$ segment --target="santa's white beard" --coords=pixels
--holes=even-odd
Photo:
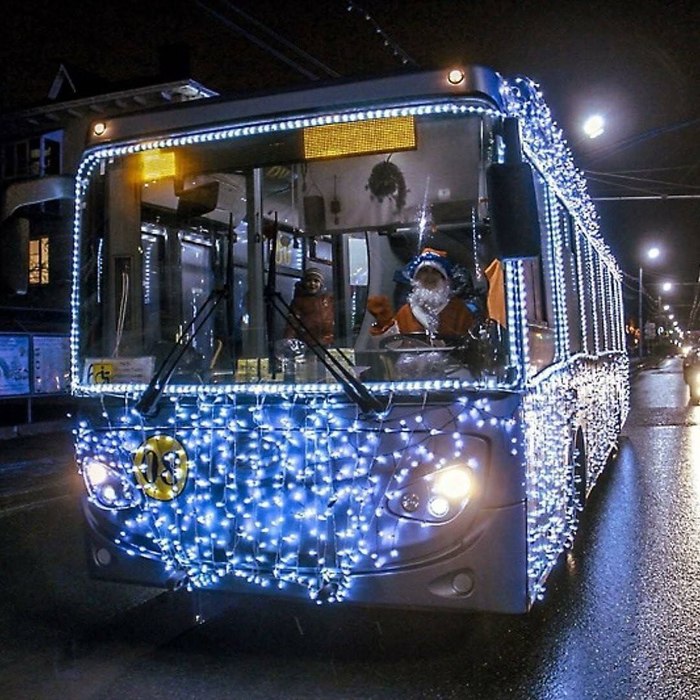
[[[421,324],[425,326],[430,335],[434,335],[437,331],[439,320],[439,314],[446,306],[450,298],[450,287],[447,280],[444,280],[431,289],[426,288],[415,282],[412,290],[408,296],[408,302],[414,314]]]

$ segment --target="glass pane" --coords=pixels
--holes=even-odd
[[[485,371],[503,380],[508,378],[503,279],[495,270],[483,204],[485,167],[490,146],[489,128],[478,116],[416,119],[415,149],[303,162],[300,132],[249,137],[159,151],[117,156],[93,171],[83,221],[81,249],[81,352],[84,365],[112,363],[112,381],[145,381],[169,357],[177,357],[172,383],[276,381],[289,383],[335,381],[339,367],[362,380],[480,379]],[[421,288],[431,269],[439,275],[439,293]],[[489,320],[489,309],[499,297],[501,310]]]

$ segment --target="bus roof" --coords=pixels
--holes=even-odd
[[[88,146],[92,147],[147,137],[163,137],[176,135],[194,128],[214,127],[249,119],[258,120],[280,118],[292,114],[314,115],[340,109],[365,108],[394,103],[407,104],[423,98],[439,98],[462,97],[471,95],[485,97],[497,108],[503,108],[501,76],[493,70],[482,66],[470,66],[452,70],[460,72],[450,80],[451,70],[406,73],[355,81],[337,81],[274,92],[258,93],[243,96],[211,98],[128,114],[107,120],[95,120],[102,123],[104,130],[98,137],[91,128]]]
[[[160,147],[160,142],[172,138],[179,139],[192,133],[205,134],[233,127],[254,127],[286,119],[323,117],[336,112],[367,111],[391,106],[416,107],[428,101],[439,101],[472,96],[486,101],[505,116],[516,117],[521,123],[524,148],[562,198],[592,244],[599,250],[607,264],[620,274],[616,261],[601,236],[597,212],[588,193],[584,176],[575,166],[572,154],[561,132],[551,118],[551,114],[536,83],[522,75],[508,80],[489,67],[471,65],[455,69],[403,73],[370,79],[332,81],[291,89],[232,97],[209,98],[125,115],[101,122],[103,129],[99,136],[91,129],[87,152],[110,151],[112,147],[128,147],[137,142],[151,141],[149,148]]]

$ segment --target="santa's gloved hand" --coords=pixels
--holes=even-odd
[[[383,328],[387,326],[392,322],[394,315],[391,304],[387,296],[383,295],[374,295],[367,298],[367,310],[376,318],[376,325]]]

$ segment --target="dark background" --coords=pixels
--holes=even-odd
[[[643,263],[647,292],[657,297],[662,280],[682,283],[666,296],[685,328],[696,292],[700,261],[700,140],[700,2],[663,0],[560,2],[436,0],[379,0],[308,2],[197,0],[130,0],[71,3],[25,0],[3,7],[3,36],[0,46],[0,110],[7,111],[44,102],[61,61],[91,71],[112,83],[157,74],[159,49],[168,44],[183,43],[190,47],[190,77],[222,93],[268,90],[333,77],[370,76],[404,69],[446,67],[463,61],[489,65],[505,75],[525,74],[539,83],[558,125],[563,129],[579,168],[586,172],[592,197],[655,197],[651,199],[597,201],[602,231],[625,274],[628,308],[635,309],[637,268]],[[581,134],[582,120],[594,111],[606,117],[606,132],[593,142]],[[654,242],[663,252],[655,263],[643,262],[644,250]]]

